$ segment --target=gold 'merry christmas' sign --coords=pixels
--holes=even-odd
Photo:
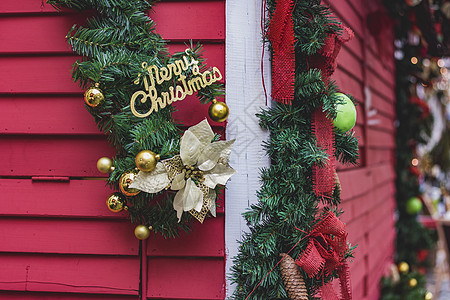
[[[143,79],[145,90],[136,91],[131,98],[130,105],[132,113],[136,116],[142,118],[149,116],[152,112],[157,112],[159,108],[163,108],[174,102],[183,100],[187,95],[191,95],[196,92],[222,79],[222,75],[217,67],[213,67],[211,71],[207,70],[201,73],[198,65],[198,61],[189,56],[190,49],[185,49],[187,56],[183,56],[183,59],[179,59],[172,63],[160,68],[154,65],[148,66],[146,62],[141,63],[145,73]],[[170,86],[168,91],[164,91],[159,94],[155,86],[170,80],[175,76],[177,78],[176,82],[179,83],[174,86]],[[151,102],[151,108],[145,113],[141,113],[136,110],[136,102],[146,103],[149,99]],[[187,70],[192,67],[192,78],[187,81],[183,71]],[[133,83],[140,84],[140,75]]]

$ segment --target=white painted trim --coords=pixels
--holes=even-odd
[[[269,160],[262,147],[262,142],[268,139],[268,132],[263,131],[259,126],[257,117],[255,116],[266,103],[262,82],[261,68],[262,50],[261,19],[261,0],[246,1],[240,0],[226,0],[226,102],[230,109],[230,114],[226,131],[227,139],[236,139],[230,161],[230,165],[238,171],[227,184],[225,207],[225,242],[227,250],[226,271],[228,277],[232,263],[232,258],[237,254],[238,246],[237,240],[241,239],[243,232],[248,230],[245,221],[242,217],[242,213],[253,203],[257,201],[256,192],[260,187],[259,169],[269,165]],[[264,76],[267,90],[270,94],[270,70],[269,55],[266,51],[264,58]],[[235,288],[227,278],[227,296],[231,295]]]

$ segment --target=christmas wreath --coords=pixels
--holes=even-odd
[[[186,130],[180,140],[181,128],[172,118],[173,102],[182,101],[186,96],[196,94],[202,104],[211,103],[209,114],[214,121],[221,122],[226,120],[229,112],[225,103],[215,100],[224,95],[221,71],[215,67],[210,68],[205,65],[201,45],[191,45],[183,52],[169,55],[165,41],[155,31],[155,25],[148,15],[154,2],[149,0],[48,0],[56,9],[67,8],[96,13],[86,21],[86,25],[74,25],[65,37],[74,51],[83,57],[73,64],[72,78],[87,90],[84,94],[87,109],[94,118],[99,129],[107,134],[108,140],[118,153],[113,160],[106,157],[99,159],[97,165],[100,172],[109,173],[108,184],[116,191],[107,198],[107,207],[115,213],[126,209],[132,222],[138,225],[134,233],[140,239],[148,238],[151,230],[166,237],[177,237],[180,231],[189,231],[192,217],[202,222],[209,211],[215,217],[216,200],[220,185],[224,185],[234,170],[227,164],[233,141],[219,141],[219,136],[214,134],[206,120]]]

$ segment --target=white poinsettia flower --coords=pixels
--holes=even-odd
[[[173,207],[177,212],[177,216],[180,222],[183,211],[189,211],[193,209],[200,213],[204,203],[204,197],[215,197],[214,187],[218,184],[225,185],[228,180],[236,171],[228,165],[228,160],[231,152],[232,146],[235,140],[211,142],[214,137],[214,134],[206,119],[198,124],[189,128],[182,136],[180,144],[180,155],[184,168],[173,179],[171,185],[171,189],[178,190],[173,203]],[[209,208],[212,214],[215,215],[215,203],[209,203]]]
[[[150,172],[144,172],[140,171],[132,182],[129,187],[132,188],[138,189],[145,192],[150,193],[156,193],[166,188],[170,184],[170,180],[164,164],[158,161],[154,170]]]
[[[216,214],[215,200],[216,194],[214,189],[217,184],[225,185],[228,180],[236,171],[228,165],[228,162],[232,147],[235,140],[211,142],[214,138],[214,134],[206,119],[185,131],[180,142],[180,154],[168,159],[158,162],[154,170],[150,172],[139,172],[129,187],[134,188],[149,193],[156,193],[170,186],[171,189],[178,191],[175,196],[173,206],[177,213],[178,220],[181,221],[182,212],[194,210],[200,213],[203,210],[202,214],[206,214],[208,209],[214,217]],[[204,209],[206,206],[206,213]]]

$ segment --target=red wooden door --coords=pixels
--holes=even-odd
[[[72,82],[70,72],[72,63],[78,58],[71,51],[64,38],[72,24],[83,22],[86,17],[71,11],[57,12],[42,0],[0,1],[0,106],[0,295],[1,299],[136,299],[139,287],[139,270],[138,241],[133,234],[133,227],[123,214],[113,214],[106,209],[105,200],[111,191],[96,168],[96,160],[102,156],[114,156],[114,150],[108,146],[105,136],[98,131],[93,120],[84,108],[81,90]],[[195,224],[192,233],[173,240],[165,240],[158,237],[149,239],[147,249],[148,267],[147,297],[151,299],[223,299],[225,281],[224,212],[222,204],[217,217],[206,220],[203,225]],[[225,1],[183,1],[158,2],[152,15],[157,24],[157,31],[169,41],[170,52],[186,49],[184,43],[191,40],[203,42],[208,65],[219,67],[224,75],[225,65]],[[189,98],[177,104],[179,110],[175,117],[188,126],[196,124],[207,116],[207,107],[201,106],[195,98]],[[215,131],[224,132],[223,124],[212,123]]]

